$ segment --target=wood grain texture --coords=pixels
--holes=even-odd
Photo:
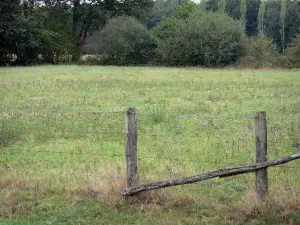
[[[137,157],[137,131],[136,116],[136,112],[135,108],[128,108],[125,112],[125,150],[126,166],[127,188],[133,188],[138,186],[138,178]]]
[[[256,163],[259,163],[267,161],[267,127],[266,112],[257,112],[255,116],[254,122],[255,130],[255,143],[256,159]],[[268,175],[267,168],[262,168],[264,169],[258,170],[256,171],[255,182],[255,191],[258,198],[262,200],[267,196],[268,192]]]

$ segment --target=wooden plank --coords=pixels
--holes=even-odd
[[[266,116],[266,112],[257,112],[255,116],[254,122],[255,124],[255,143],[256,159],[256,163],[261,163],[267,161],[267,127]],[[262,168],[264,169],[258,170],[256,171],[255,182],[255,191],[258,198],[262,200],[267,196],[268,192],[268,175],[267,168]]]
[[[136,187],[132,188],[127,188],[123,190],[122,195],[127,196],[136,194],[142,192],[152,190],[169,187],[173,186],[193,183],[210,179],[218,177],[222,178],[223,177],[233,176],[235,175],[253,172],[272,166],[281,165],[300,158],[300,152],[286,157],[274,160],[267,161],[265,162],[252,164],[244,165],[229,167],[224,168],[217,171],[202,174],[190,177],[185,178],[181,178],[173,180],[168,180],[147,184],[140,185]]]
[[[133,188],[138,186],[138,178],[137,157],[137,135],[136,116],[136,112],[135,108],[128,108],[125,112],[125,150],[126,166],[127,188]]]

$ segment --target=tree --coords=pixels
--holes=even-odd
[[[246,33],[250,36],[256,36],[258,32],[258,14],[260,3],[259,1],[255,0],[248,0],[246,1],[247,5],[246,20]]]
[[[158,0],[157,2],[156,0],[152,9],[144,23],[148,29],[150,29],[158,25],[159,22],[165,18],[168,18],[174,16],[175,11],[177,7],[181,4],[182,0]]]
[[[82,50],[89,35],[91,35],[96,31],[103,27],[108,19],[123,15],[132,16],[140,20],[144,20],[147,16],[148,12],[152,9],[153,5],[153,0],[126,0],[122,1],[112,0],[93,0],[87,1],[75,0],[71,0],[73,13],[72,19],[73,27],[73,32],[76,42],[78,54],[78,58],[80,53],[80,49]]]
[[[228,14],[228,15],[237,20],[239,20],[241,16],[240,13],[240,0],[226,0],[226,11]]]
[[[34,28],[35,24],[28,18],[22,13],[22,8],[19,0],[2,0],[0,3],[0,12],[1,10],[0,19],[0,64],[14,63],[17,64],[28,64],[36,60],[38,47],[39,44],[35,37],[37,35],[37,31]]]
[[[264,34],[264,25],[265,9],[265,0],[261,0],[259,8],[258,17],[258,28],[259,32]]]
[[[247,7],[246,0],[241,0],[240,3],[240,11],[241,17],[240,17],[242,21],[243,25],[244,24],[246,30],[246,19]]]
[[[272,39],[275,44],[279,47],[280,47],[281,43],[280,26],[281,28],[280,21],[280,2],[276,1],[267,1],[266,4],[266,9],[264,19],[264,33],[267,37]]]
[[[287,11],[285,21],[285,45],[288,46],[294,39],[300,31],[299,29],[300,19],[300,6],[299,2],[295,1],[288,0],[287,3]]]
[[[204,13],[199,10],[189,15],[189,18],[182,19],[178,18],[165,19],[159,26],[153,29],[152,34],[157,45],[157,61],[168,65],[177,66],[187,66],[185,65],[195,66],[199,65],[204,66],[218,67],[227,65],[236,61],[239,57],[243,55],[245,39],[244,30],[240,23],[226,15],[222,14]]]
[[[218,4],[219,0],[207,0],[206,3],[206,11],[210,12],[214,12],[218,11]]]
[[[300,68],[300,34],[298,34],[293,40],[291,44],[286,50],[286,62],[287,66],[292,67]]]
[[[0,13],[1,11],[0,18],[0,65],[2,65],[8,63],[12,60],[12,56],[10,53],[12,49],[11,48],[13,47],[13,43],[10,38],[13,38],[13,34],[10,32],[8,32],[7,28],[11,27],[11,24],[15,22],[20,15],[20,8],[19,6],[20,2],[19,0],[9,1],[11,0],[7,0],[5,1],[1,1],[0,4]]]
[[[139,22],[135,18],[131,17],[124,16],[120,16],[115,18],[108,21],[104,28],[95,34],[91,40],[92,45],[94,45],[96,52],[101,56],[103,64],[116,65],[139,64],[144,64],[148,62],[151,58],[153,54],[154,50],[154,46],[150,38],[150,34],[148,30]]]
[[[226,0],[219,0],[218,5],[218,12],[222,14],[225,14],[226,4]]]
[[[112,0],[94,0],[86,1],[76,0],[72,0],[73,18],[72,17],[73,25],[73,31],[78,41],[78,45],[82,46],[87,38],[89,33],[93,32],[104,26],[107,20],[111,18],[123,15],[133,16],[139,20],[144,20],[148,13],[152,9],[153,5],[153,0],[126,0],[122,1]]]
[[[10,54],[14,54],[16,57],[15,64],[20,65],[25,65],[30,64],[37,60],[38,54],[39,44],[39,40],[36,38],[38,34],[37,30],[33,27],[36,25],[22,16],[18,18],[18,20],[13,23],[11,23],[9,29],[8,27],[7,32],[11,34],[12,36],[10,41],[14,44],[10,52]]]
[[[206,7],[207,7],[206,2],[207,4],[207,0],[201,0],[200,3],[200,9],[204,12],[208,11],[207,10]]]
[[[195,3],[190,0],[183,0],[183,1],[180,5],[175,11],[175,18],[182,19],[188,19],[192,13],[198,10],[199,8]]]
[[[281,34],[281,40],[282,50],[284,53],[285,45],[285,26],[286,10],[286,0],[281,0],[281,8],[280,12],[281,28],[280,32]]]

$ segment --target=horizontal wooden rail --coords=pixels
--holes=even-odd
[[[140,185],[136,187],[130,188],[125,188],[121,194],[125,196],[133,195],[142,192],[152,190],[169,187],[173,186],[193,183],[202,181],[218,177],[222,178],[225,177],[241,174],[253,172],[258,170],[272,166],[281,165],[300,158],[300,152],[286,157],[274,160],[267,161],[260,163],[242,165],[229,167],[224,168],[217,171],[202,174],[190,177],[171,180],[162,181],[153,183]]]

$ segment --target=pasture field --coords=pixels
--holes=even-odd
[[[131,107],[137,108],[138,138],[138,166],[140,183],[190,176],[230,166],[254,162],[253,114],[258,111],[267,111],[268,141],[268,159],[275,159],[300,151],[300,70],[252,70],[184,68],[67,66],[38,66],[32,67],[0,68],[0,224],[300,224],[300,162],[296,161],[269,169],[270,197],[263,203],[257,201],[253,195],[254,174],[243,175],[143,193],[135,203],[128,204],[120,196],[120,192],[125,186],[124,139],[124,108]]]

